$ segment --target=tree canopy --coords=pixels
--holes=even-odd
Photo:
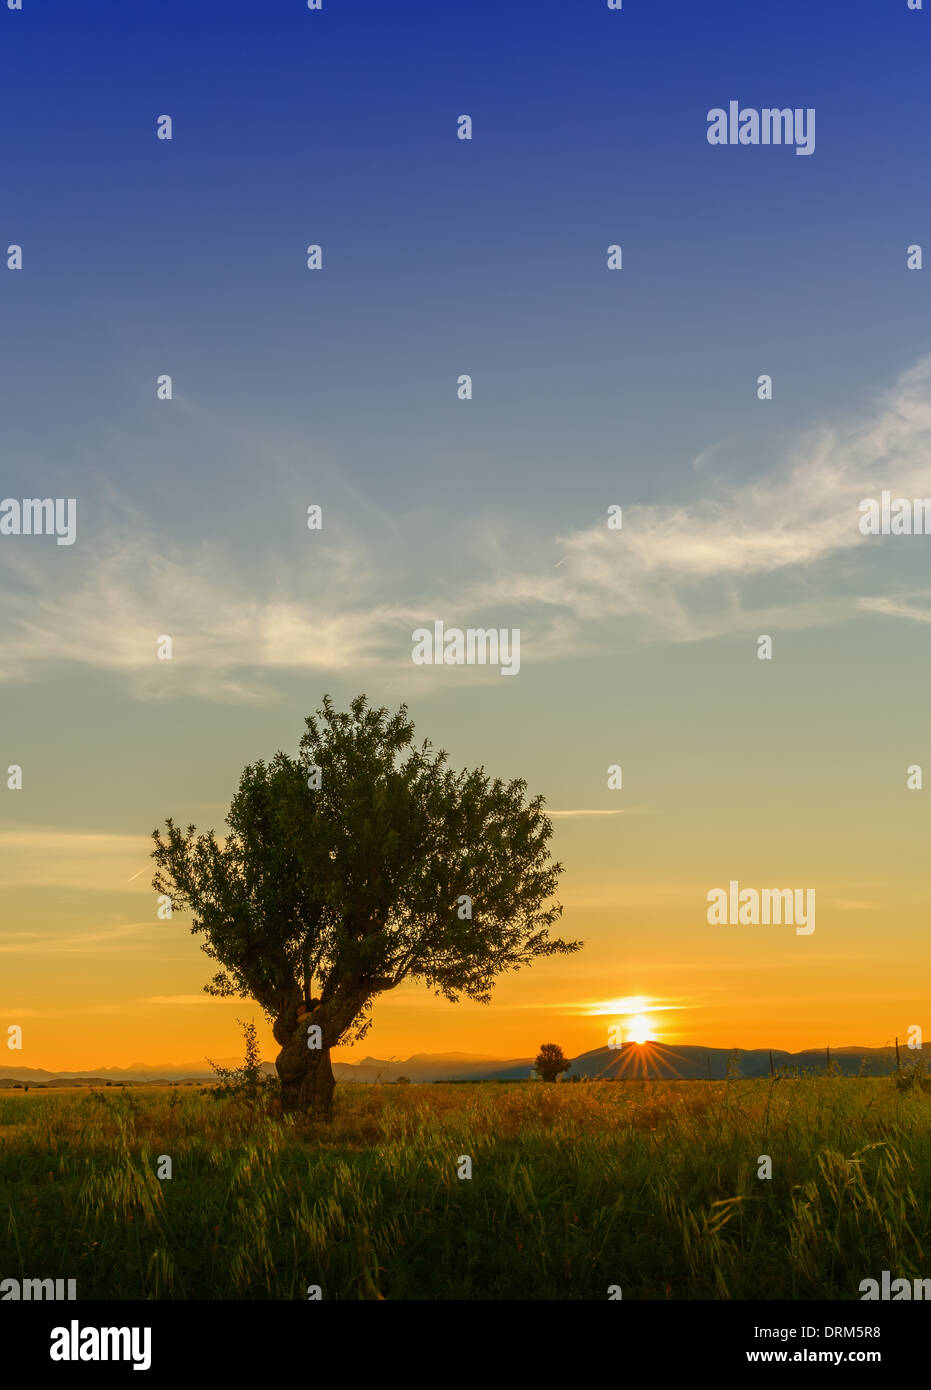
[[[555,1082],[558,1076],[570,1068],[571,1062],[566,1058],[560,1045],[552,1043],[543,1043],[535,1061],[535,1069],[542,1080],[549,1082]]]
[[[562,910],[553,898],[562,868],[549,854],[552,829],[541,795],[528,800],[525,780],[501,781],[481,769],[452,771],[445,753],[414,741],[414,727],[403,704],[396,713],[370,706],[364,695],[353,700],[348,712],[338,711],[327,695],[321,710],[308,718],[296,759],[282,752],[246,767],[229,809],[225,838],[166,821],[164,832],[154,831],[155,890],[169,895],[174,909],[190,910],[205,952],[221,966],[206,988],[211,994],[253,996],[276,1025],[276,1037],[283,1043],[301,1002],[314,1007],[310,1017],[323,1028],[323,1047],[365,1034],[374,997],[406,980],[419,980],[452,1002],[464,997],[487,1003],[497,975],[581,946],[549,935]]]

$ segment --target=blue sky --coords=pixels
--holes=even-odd
[[[153,512],[166,477],[213,498],[219,478],[244,489],[257,472],[255,456],[192,459],[170,434],[153,458],[107,450],[102,428],[152,435],[150,378],[172,368],[179,395],[206,412],[295,435],[359,484],[376,505],[413,508],[438,491],[449,505],[473,505],[476,488],[489,491],[504,515],[584,523],[592,514],[587,491],[617,480],[630,500],[657,501],[693,482],[688,465],[701,447],[738,432],[754,468],[782,431],[857,405],[926,351],[926,278],[904,273],[904,247],[927,227],[926,15],[890,5],[845,5],[835,20],[814,22],[810,5],[785,3],[766,15],[744,4],[629,6],[617,14],[598,4],[329,4],[318,14],[289,3],[160,5],[145,19],[105,0],[92,8],[59,4],[6,15],[0,71],[6,132],[4,231],[27,248],[23,276],[3,278],[5,416],[12,463],[125,486]],[[714,149],[705,142],[707,110],[732,99],[817,108],[817,154],[800,160],[789,149]],[[774,374],[776,399],[764,420],[750,388],[759,370]],[[466,413],[448,388],[462,370],[475,375],[475,399]],[[325,274],[309,275],[301,251],[311,239],[325,246]],[[625,247],[626,271],[606,274],[604,248],[615,240]],[[455,117],[468,110],[476,125],[472,143],[455,141]],[[174,141],[155,141],[154,118],[173,114]]]

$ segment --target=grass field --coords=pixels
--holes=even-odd
[[[931,1094],[897,1091],[891,1079],[823,1078],[768,1081],[339,1086],[333,1125],[319,1128],[249,1111],[241,1101],[218,1101],[188,1090],[145,1089],[0,1096],[0,1278],[76,1278],[78,1298],[305,1299],[309,1285],[320,1285],[324,1299],[606,1299],[610,1285],[620,1285],[624,1299],[857,1299],[864,1277],[931,1277]],[[155,1177],[160,1154],[172,1158],[171,1180]],[[772,1157],[772,1179],[758,1178],[758,1159]],[[461,1155],[472,1159],[472,1179],[456,1176]]]

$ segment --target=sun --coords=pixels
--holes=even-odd
[[[657,1041],[658,1034],[653,1014],[677,1007],[643,995],[611,998],[588,1006],[584,1011],[593,1016],[608,1016],[612,1021],[609,1034],[609,1048],[616,1049],[631,1043],[640,1046]]]
[[[643,1016],[637,1016],[629,1020],[626,1030],[629,1038],[636,1044],[641,1045],[653,1040],[655,1036],[651,1020]]]

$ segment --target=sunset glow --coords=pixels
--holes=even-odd
[[[625,1031],[626,1039],[640,1045],[655,1039],[651,1021],[647,1017],[638,1016],[630,1020]]]

